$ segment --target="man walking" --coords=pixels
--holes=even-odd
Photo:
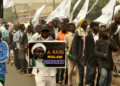
[[[111,36],[113,35],[114,43],[115,41],[116,46],[120,48],[120,33],[119,31],[116,35],[115,32],[117,31],[118,27],[120,24],[120,15],[116,15],[113,23],[112,24],[110,37]],[[119,63],[120,59],[119,57],[120,55],[120,51],[116,51],[118,52],[114,52],[112,53],[113,57],[114,64],[114,68],[113,72],[114,70],[113,75],[115,77],[120,77],[118,74],[119,71],[120,73],[120,61]]]
[[[21,49],[20,44],[21,39],[23,35],[26,31],[25,32],[25,28],[24,24],[21,24],[19,28],[21,29],[19,30],[15,33],[15,34],[13,38],[13,41],[16,42],[16,46],[17,44],[16,49],[18,49],[18,56],[19,60],[18,61],[19,67],[18,72],[20,72],[22,74],[23,71],[24,73],[27,72],[25,68],[25,70],[22,70],[23,62],[24,64],[23,59],[25,58],[25,54],[23,50]]]
[[[0,70],[0,78],[3,78],[4,84],[5,82],[5,76],[7,72],[6,67],[5,61],[6,62],[8,60],[9,56],[9,48],[6,42],[5,42],[1,40],[2,36],[2,33],[0,31],[0,67],[1,65]]]
[[[4,42],[5,41],[8,45],[8,39],[10,30],[9,29],[8,30],[9,26],[7,23],[5,26],[5,30],[3,30],[2,34],[2,38]],[[10,61],[11,61],[10,56],[7,62],[8,65]],[[10,52],[10,51],[9,50],[9,52]]]
[[[100,71],[99,72],[101,73],[99,82],[99,86],[111,86],[112,78],[113,63],[112,54],[113,50],[115,53],[118,49],[119,51],[119,47],[116,47],[114,42],[111,38],[109,39],[108,35],[107,37],[107,32],[106,28],[101,28],[100,31],[101,39],[97,40],[96,42],[95,51],[94,49],[95,54],[98,58],[98,63]]]
[[[69,59],[71,58],[69,54],[69,51],[71,47],[75,33],[75,30],[76,28],[74,23],[71,23],[69,24],[70,28],[70,33],[65,36],[66,48],[68,50],[67,54],[68,60],[68,86],[72,86],[72,79],[73,71],[77,63],[73,60]],[[78,68],[76,68],[76,79],[77,81]]]
[[[20,44],[23,52],[25,52],[25,46],[30,40],[31,42],[31,39],[34,33],[33,30],[33,26],[31,25],[28,26],[28,31],[25,33],[23,35],[21,39],[21,40]],[[28,70],[28,71],[30,75],[28,76],[31,76],[32,68],[29,67],[28,66],[28,64],[26,60],[26,59],[30,58],[26,55],[25,57],[27,57],[23,59],[24,64],[22,65],[22,69],[20,70],[26,70],[27,68],[28,67]],[[27,53],[27,52],[26,51],[26,53]]]
[[[87,36],[88,32],[87,25],[87,21],[84,19],[83,19],[79,21],[79,27],[75,33],[72,44],[70,52],[75,58],[77,62],[79,73],[79,86],[83,86],[84,72],[84,68],[81,64],[82,61],[82,57],[85,55],[83,54],[85,47],[85,37]],[[89,64],[86,65],[87,69],[86,72],[86,76],[85,85],[89,85],[89,77],[90,69]]]
[[[89,86],[94,86],[95,84],[94,79],[95,81],[96,74],[96,70],[98,67],[98,62],[97,58],[94,54],[94,49],[96,42],[100,37],[99,32],[99,25],[97,23],[93,22],[90,24],[90,28],[92,29],[92,33],[90,33],[90,34],[86,36],[85,43],[85,48],[83,60],[82,65],[84,66],[89,63],[90,67],[89,82],[90,82]],[[97,81],[96,86],[99,86],[99,78],[100,74],[98,73]]]
[[[58,25],[58,20],[59,19],[55,18],[52,20],[52,24],[53,26],[54,27],[50,28],[50,34],[54,40],[56,38],[57,34],[60,30],[60,27]]]

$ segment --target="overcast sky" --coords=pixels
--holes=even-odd
[[[27,2],[31,3],[36,2],[40,2],[44,3],[45,2],[53,2],[53,0],[14,0],[15,3],[29,3]],[[63,0],[55,0],[55,2],[59,3],[60,2]]]

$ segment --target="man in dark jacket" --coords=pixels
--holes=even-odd
[[[14,27],[13,30],[12,29],[9,33],[9,37],[8,41],[10,49],[12,49],[14,54],[14,58],[11,58],[15,61],[11,63],[12,66],[14,62],[16,67],[18,69],[19,69],[18,64],[18,58],[17,60],[18,56],[17,53],[19,52],[16,50],[15,49],[16,44],[13,42],[13,38],[14,34],[18,31],[18,26],[16,24],[12,27]]]
[[[79,21],[79,27],[75,33],[71,47],[70,52],[76,59],[78,67],[79,73],[79,86],[83,86],[84,72],[84,68],[81,64],[82,60],[83,55],[84,56],[83,52],[85,48],[85,37],[87,36],[88,32],[87,25],[87,21],[84,19],[83,19]],[[90,68],[88,64],[86,66],[87,68],[86,73],[86,77],[85,84],[88,85],[89,85],[89,76]]]
[[[54,27],[50,28],[50,34],[54,40],[56,38],[57,34],[60,30],[60,26],[59,28],[58,23],[59,23],[57,18],[56,18],[52,20],[52,24],[53,26]]]
[[[87,65],[89,62],[90,68],[90,72],[89,77],[90,85],[88,86],[94,86],[94,82],[96,74],[96,70],[98,67],[98,63],[97,58],[94,54],[94,49],[96,42],[100,37],[99,32],[99,27],[98,23],[92,22],[90,25],[91,30],[92,28],[92,33],[86,36],[85,49],[84,54],[83,61],[82,65],[85,66],[87,62]],[[96,86],[99,86],[99,75],[101,74],[98,74],[97,82]]]
[[[120,15],[116,15],[114,21],[114,23],[112,23],[111,31],[111,35],[113,35],[114,43],[115,41],[116,46],[120,48],[120,33],[119,31],[116,35],[115,33],[117,30],[120,23]],[[114,67],[113,73],[114,77],[119,77],[118,72],[119,70],[120,72],[120,65],[119,67],[120,63],[119,61],[120,59],[119,60],[120,53],[119,55],[120,51],[115,52],[117,53],[113,52],[112,55],[113,55]]]
[[[21,39],[20,44],[22,51],[26,52],[25,51],[25,46],[30,40],[31,42],[31,39],[34,33],[33,32],[33,26],[31,25],[28,26],[28,31],[25,33],[23,35]],[[23,62],[23,64],[21,66],[21,71],[24,70],[25,72],[28,66],[26,59],[24,57]],[[28,71],[31,77],[32,68],[28,68]],[[25,56],[25,57],[29,58],[26,56]]]
[[[119,48],[115,46],[115,44],[113,40],[108,38],[107,34],[107,30],[105,28],[101,28],[100,31],[101,39],[97,40],[95,48],[94,52],[95,50],[95,54],[98,58],[98,63],[100,71],[99,71],[101,74],[99,82],[99,86],[111,86],[112,78],[113,63],[112,55],[112,51],[116,52],[118,48],[119,51]]]

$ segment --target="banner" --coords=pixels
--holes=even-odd
[[[103,24],[108,24],[112,18],[113,12],[110,12],[104,15],[102,15],[98,18],[93,21],[95,22],[99,22]],[[120,5],[119,5],[115,7],[115,9],[114,16],[120,9]]]
[[[73,21],[74,22],[78,23],[80,20],[85,18],[88,10],[89,0],[86,0],[85,3],[77,16]]]
[[[63,2],[61,2],[61,4],[48,16],[45,21],[47,21],[48,24],[51,20],[52,22],[52,18],[53,20],[54,18],[59,16],[61,11],[62,11],[65,5],[67,0],[63,0]]]
[[[4,8],[8,8],[14,5],[15,5],[14,2],[14,0],[4,0],[3,5]]]
[[[71,0],[67,1],[69,2],[64,6],[64,8],[60,14],[59,17],[60,20],[67,18],[68,18],[68,17],[70,14],[71,4]]]
[[[31,22],[32,22],[33,26],[37,27],[35,26],[39,24],[39,16],[45,7],[47,5],[44,5],[38,10],[37,11],[34,16],[34,17]]]
[[[113,9],[116,4],[116,0],[110,0],[108,4],[102,9],[102,15],[109,14],[107,13],[113,12]]]
[[[77,7],[81,1],[82,0],[78,0],[76,4],[75,4],[71,13],[69,16],[69,21],[72,22],[73,16],[73,14]]]
[[[3,18],[3,0],[0,0],[0,18]]]
[[[54,41],[49,42],[45,42],[41,41],[43,42],[30,42],[29,45],[29,66],[31,67],[35,67],[39,68],[44,67],[50,67],[61,68],[65,67],[65,42],[56,41],[52,42]]]

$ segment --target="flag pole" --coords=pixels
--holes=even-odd
[[[115,7],[114,5],[113,12],[111,23],[109,35],[108,41],[109,39],[110,41],[111,36],[110,35],[111,35],[112,23],[114,17]],[[108,51],[108,44],[107,46],[106,55]]]
[[[16,11],[16,8],[14,4],[15,13],[17,22],[18,25],[18,19]]]

